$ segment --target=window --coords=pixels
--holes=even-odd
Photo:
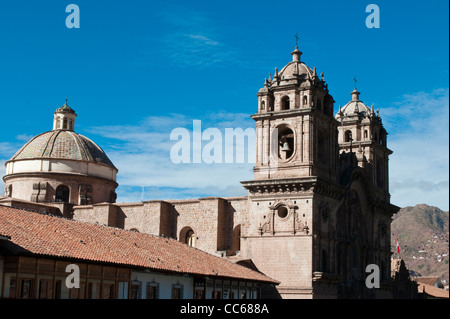
[[[183,299],[183,286],[180,284],[176,284],[172,285],[172,299]]]
[[[288,207],[282,206],[278,208],[277,213],[280,218],[286,218],[288,214],[288,209],[286,208]]]
[[[184,243],[188,245],[188,246],[195,247],[196,237],[196,235],[194,231],[191,227],[187,226],[180,230],[179,241]]]
[[[69,200],[69,194],[70,192],[68,187],[63,185],[61,185],[57,187],[56,192],[55,201],[58,202],[68,202]]]
[[[292,130],[287,127],[283,126],[279,127],[278,128],[278,156],[279,158],[284,160],[288,159],[293,155],[294,149],[294,134]]]
[[[346,130],[348,131],[345,131],[344,140],[344,142],[348,142],[352,141],[352,132],[350,130]]]
[[[147,283],[146,290],[146,299],[159,299],[159,284],[155,282],[149,282],[151,283]]]
[[[261,101],[261,108],[260,106],[261,111],[265,110],[265,101]]]
[[[67,122],[67,118],[64,118],[63,121],[63,129],[67,129],[67,124],[68,126]]]
[[[284,110],[289,110],[290,108],[290,100],[288,96],[284,96],[281,101],[281,109]]]
[[[303,106],[306,106],[308,102],[308,98],[305,94],[303,97]]]
[[[20,294],[20,298],[23,299],[29,299],[33,298],[33,293],[32,295],[33,289],[33,280],[31,279],[22,279],[21,281]]]
[[[50,286],[51,288],[51,281],[46,279],[42,279],[39,281],[39,285],[38,298],[41,299],[50,299],[51,297],[51,291]]]
[[[118,299],[127,299],[128,297],[128,282],[119,282],[118,285]],[[90,290],[92,290],[92,283],[89,283],[88,288],[90,287]],[[88,295],[88,299],[91,299],[90,295],[89,297]]]
[[[141,299],[141,287],[142,285],[140,281],[134,280],[136,281],[132,281],[131,286],[131,292],[130,299]]]
[[[104,288],[104,299],[114,299],[115,297],[115,285],[113,284],[106,284]]]
[[[54,299],[60,299],[61,297],[61,288],[62,282],[61,280],[57,280],[55,283],[54,292]]]
[[[204,299],[204,289],[195,289],[195,292],[194,299]]]

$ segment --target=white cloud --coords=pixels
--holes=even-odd
[[[433,205],[445,210],[449,210],[449,89],[440,89],[432,92],[421,92],[403,96],[403,100],[394,104],[390,107],[382,110],[382,116],[389,134],[388,147],[395,152],[390,157],[390,191],[392,196],[391,201],[400,207],[422,203]]]
[[[94,127],[88,130],[89,134],[99,135],[112,141],[106,144],[114,146],[104,148],[108,156],[119,170],[118,179],[118,201],[141,200],[141,186],[147,188],[144,200],[153,199],[173,199],[208,196],[237,196],[246,194],[245,189],[240,185],[240,181],[252,179],[253,173],[255,142],[251,141],[241,149],[246,153],[244,163],[217,163],[207,164],[203,161],[199,163],[184,163],[176,164],[171,161],[170,150],[177,141],[170,141],[170,132],[177,127],[186,128],[190,133],[192,142],[193,119],[177,114],[171,114],[170,116],[152,117],[145,118],[137,125]],[[254,123],[247,114],[232,114],[224,112],[219,112],[212,114],[204,114],[201,119],[201,132],[213,127],[219,129],[223,134],[225,128],[232,128],[253,129]],[[191,160],[193,157],[192,152],[197,151],[191,144]],[[203,148],[210,141],[202,141]],[[249,152],[251,157],[247,157]]]
[[[166,10],[160,11],[159,16],[166,32],[162,33],[160,38],[153,40],[161,42],[157,46],[159,49],[158,56],[168,58],[172,64],[180,66],[216,66],[234,64],[236,63],[238,55],[235,48],[225,41],[217,21],[213,21],[210,17],[199,11],[190,8],[173,5],[169,5]]]

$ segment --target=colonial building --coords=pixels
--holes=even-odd
[[[97,224],[86,223],[60,217],[0,205],[0,298],[39,299],[253,299],[260,298],[262,285],[276,285],[278,282],[256,271],[181,243],[173,239],[130,231]],[[77,273],[73,273],[75,265]]]
[[[107,225],[171,238],[209,253],[253,267],[281,283],[276,288],[263,290],[263,297],[280,298],[359,298],[392,297],[390,234],[391,217],[399,208],[391,204],[388,183],[388,158],[392,151],[387,148],[387,134],[378,113],[358,99],[360,94],[355,88],[351,95],[352,99],[335,113],[333,99],[323,75],[318,75],[315,67],[311,69],[301,59],[302,52],[296,47],[292,53],[292,61],[266,78],[264,85],[257,94],[258,102],[257,112],[251,116],[255,120],[257,145],[253,180],[240,182],[248,192],[248,196],[228,198],[214,197],[180,200],[155,200],[136,203],[115,203],[115,178],[117,170],[95,143],[73,132],[75,113],[66,105],[56,111],[53,131],[41,134],[31,140],[6,163],[6,197],[0,203],[22,207],[31,201],[49,207],[57,205],[59,201],[70,205],[69,210],[61,213],[76,220]],[[370,264],[376,264],[380,271],[380,288],[370,289],[365,286],[366,268]]]

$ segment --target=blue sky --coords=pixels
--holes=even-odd
[[[30,138],[52,128],[52,112],[66,100],[77,111],[76,131],[91,138],[101,146],[119,169],[118,201],[216,196],[246,195],[239,181],[252,179],[252,164],[172,164],[169,159],[171,130],[177,127],[192,129],[192,120],[202,120],[202,128],[255,127],[249,116],[257,111],[256,94],[267,76],[288,63],[295,45],[294,34],[298,32],[302,61],[323,73],[336,103],[335,108],[348,102],[356,78],[361,101],[378,109],[389,134],[388,145],[395,152],[390,158],[390,190],[393,204],[404,206],[425,203],[448,210],[449,196],[448,15],[448,0],[419,1],[319,1],[98,1],[75,0],[71,1],[12,1],[0,5],[0,116],[1,120],[0,165]],[[65,8],[72,2],[80,7],[80,29],[67,29]],[[366,28],[366,5],[376,3],[380,9],[380,29]]]

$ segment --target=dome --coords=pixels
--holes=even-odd
[[[21,148],[16,153],[9,161],[43,158],[54,159],[61,159],[85,161],[108,165],[114,167],[113,164],[102,149],[98,145],[88,138],[84,136],[68,130],[55,130],[40,134],[34,137]]]
[[[298,50],[298,46],[291,54],[293,58],[291,62],[286,65],[278,72],[278,69],[276,67],[274,77],[272,83],[269,78],[270,84],[276,86],[288,86],[293,84],[297,84],[306,80],[315,80],[317,77],[315,70],[313,70],[304,63],[300,61],[300,57],[302,54],[302,52]]]
[[[285,79],[297,77],[297,76],[312,79],[313,77],[313,70],[307,66],[307,65],[302,62],[298,61],[293,61],[289,63],[279,72],[280,79]]]
[[[3,177],[5,184],[5,193],[9,197],[36,202],[62,202],[74,205],[86,205],[104,202],[115,202],[116,196],[115,190],[118,185],[116,181],[118,170],[100,147],[90,139],[74,132],[76,114],[74,110],[68,106],[67,102],[54,111],[53,130],[42,133],[32,138],[25,144],[5,163],[6,173]]]
[[[362,117],[370,116],[373,111],[361,101],[359,100],[359,96],[360,92],[358,92],[355,87],[355,89],[351,92],[352,98],[352,100],[350,101],[345,105],[341,108],[339,110],[336,116],[337,120],[338,119],[343,116],[351,117],[355,116]]]

